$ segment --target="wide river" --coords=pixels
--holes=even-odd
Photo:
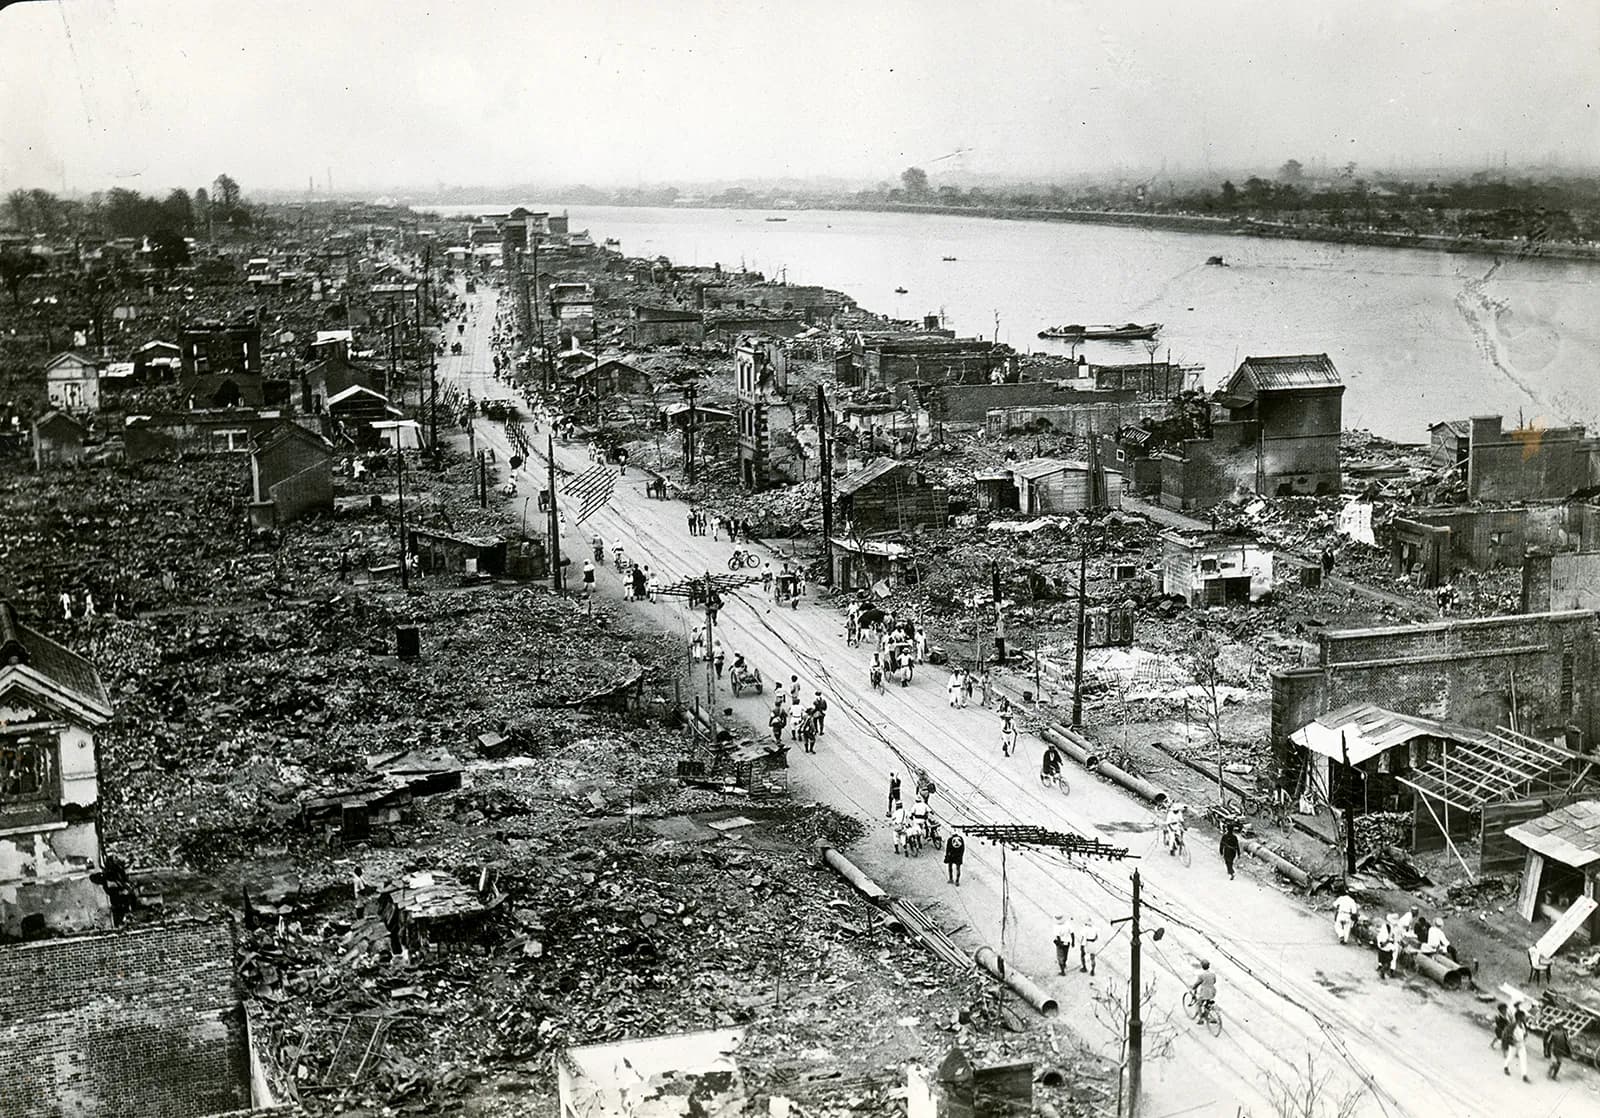
[[[1345,378],[1344,424],[1405,442],[1426,441],[1430,422],[1500,412],[1511,422],[1600,424],[1600,264],[1486,257],[1050,222],[859,212],[640,208],[522,203],[533,210],[569,211],[573,229],[618,239],[627,255],[668,257],[676,263],[744,267],[795,283],[819,284],[844,291],[868,309],[908,319],[939,313],[958,334],[995,337],[1022,350],[1068,351],[1065,344],[1036,339],[1037,331],[1057,323],[1162,322],[1158,357],[1205,365],[1208,386],[1221,384],[1244,356],[1328,352]],[[1144,344],[1091,343],[1084,351],[1095,362],[1148,360]],[[505,209],[517,203],[433,207],[452,214]],[[1216,254],[1229,266],[1205,265]]]

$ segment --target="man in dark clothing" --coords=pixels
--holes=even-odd
[[[1544,1054],[1549,1063],[1547,1074],[1553,1080],[1557,1078],[1563,1061],[1572,1055],[1568,1030],[1564,1025],[1554,1022],[1546,1030],[1544,1040]]]
[[[888,794],[888,809],[885,817],[891,817],[896,806],[901,803],[901,781],[897,773],[891,773]]]
[[[947,867],[947,876],[949,882],[959,887],[962,863],[964,858],[964,837],[958,832],[952,832],[946,843],[944,860]]]
[[[816,731],[819,736],[824,733],[825,719],[827,708],[827,701],[819,690],[816,694],[812,707],[815,720]]]
[[[1221,839],[1219,848],[1230,880],[1235,877],[1234,864],[1240,850],[1240,844],[1239,839],[1231,824],[1225,826]]]

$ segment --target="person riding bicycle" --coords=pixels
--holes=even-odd
[[[1163,839],[1170,853],[1175,854],[1181,845],[1186,827],[1187,806],[1182,802],[1170,804],[1163,826]]]
[[[1199,963],[1200,970],[1188,988],[1195,994],[1197,1005],[1196,1020],[1204,1020],[1209,1016],[1215,1004],[1217,988],[1217,981],[1215,973],[1211,971],[1209,961],[1202,959]]]
[[[910,810],[910,824],[920,836],[927,837],[928,832],[929,807],[921,792],[919,791]]]
[[[1041,763],[1041,781],[1045,783],[1053,783],[1059,779],[1062,765],[1061,757],[1059,752],[1054,744],[1047,744]]]
[[[615,569],[621,571],[624,566],[624,549],[622,545],[618,544],[613,547],[613,560]]]
[[[603,563],[605,553],[602,538],[597,534],[592,539],[593,557],[595,563]]]

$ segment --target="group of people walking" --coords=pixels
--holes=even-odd
[[[800,742],[805,753],[815,753],[817,738],[824,734],[828,703],[821,690],[817,689],[809,703],[802,707],[803,688],[797,676],[791,675],[788,687],[779,686],[776,691],[773,709],[769,719],[774,742],[782,742],[785,728],[789,729],[791,740]]]
[[[724,534],[729,542],[753,542],[751,524],[747,518],[736,519],[715,514],[709,514],[704,510],[697,507],[691,507],[686,515],[690,536],[709,536],[714,541]]]

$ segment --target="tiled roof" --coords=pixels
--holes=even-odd
[[[1031,481],[1057,473],[1070,470],[1077,471],[1086,471],[1089,467],[1083,462],[1041,457],[1008,467],[1011,474]]]
[[[1242,387],[1249,396],[1256,392],[1308,388],[1336,387],[1343,383],[1330,358],[1325,354],[1261,357],[1246,357],[1224,390],[1225,395],[1237,395]]]
[[[835,485],[835,497],[841,498],[850,496],[874,481],[888,474],[903,463],[896,459],[884,457],[876,460],[840,479]]]
[[[1600,801],[1587,800],[1576,802],[1506,830],[1507,836],[1548,858],[1576,868],[1585,866],[1600,859]]]
[[[0,601],[0,673],[12,664],[25,666],[69,693],[83,704],[109,716],[111,709],[109,696],[93,664],[52,639],[21,623],[9,602]]]

